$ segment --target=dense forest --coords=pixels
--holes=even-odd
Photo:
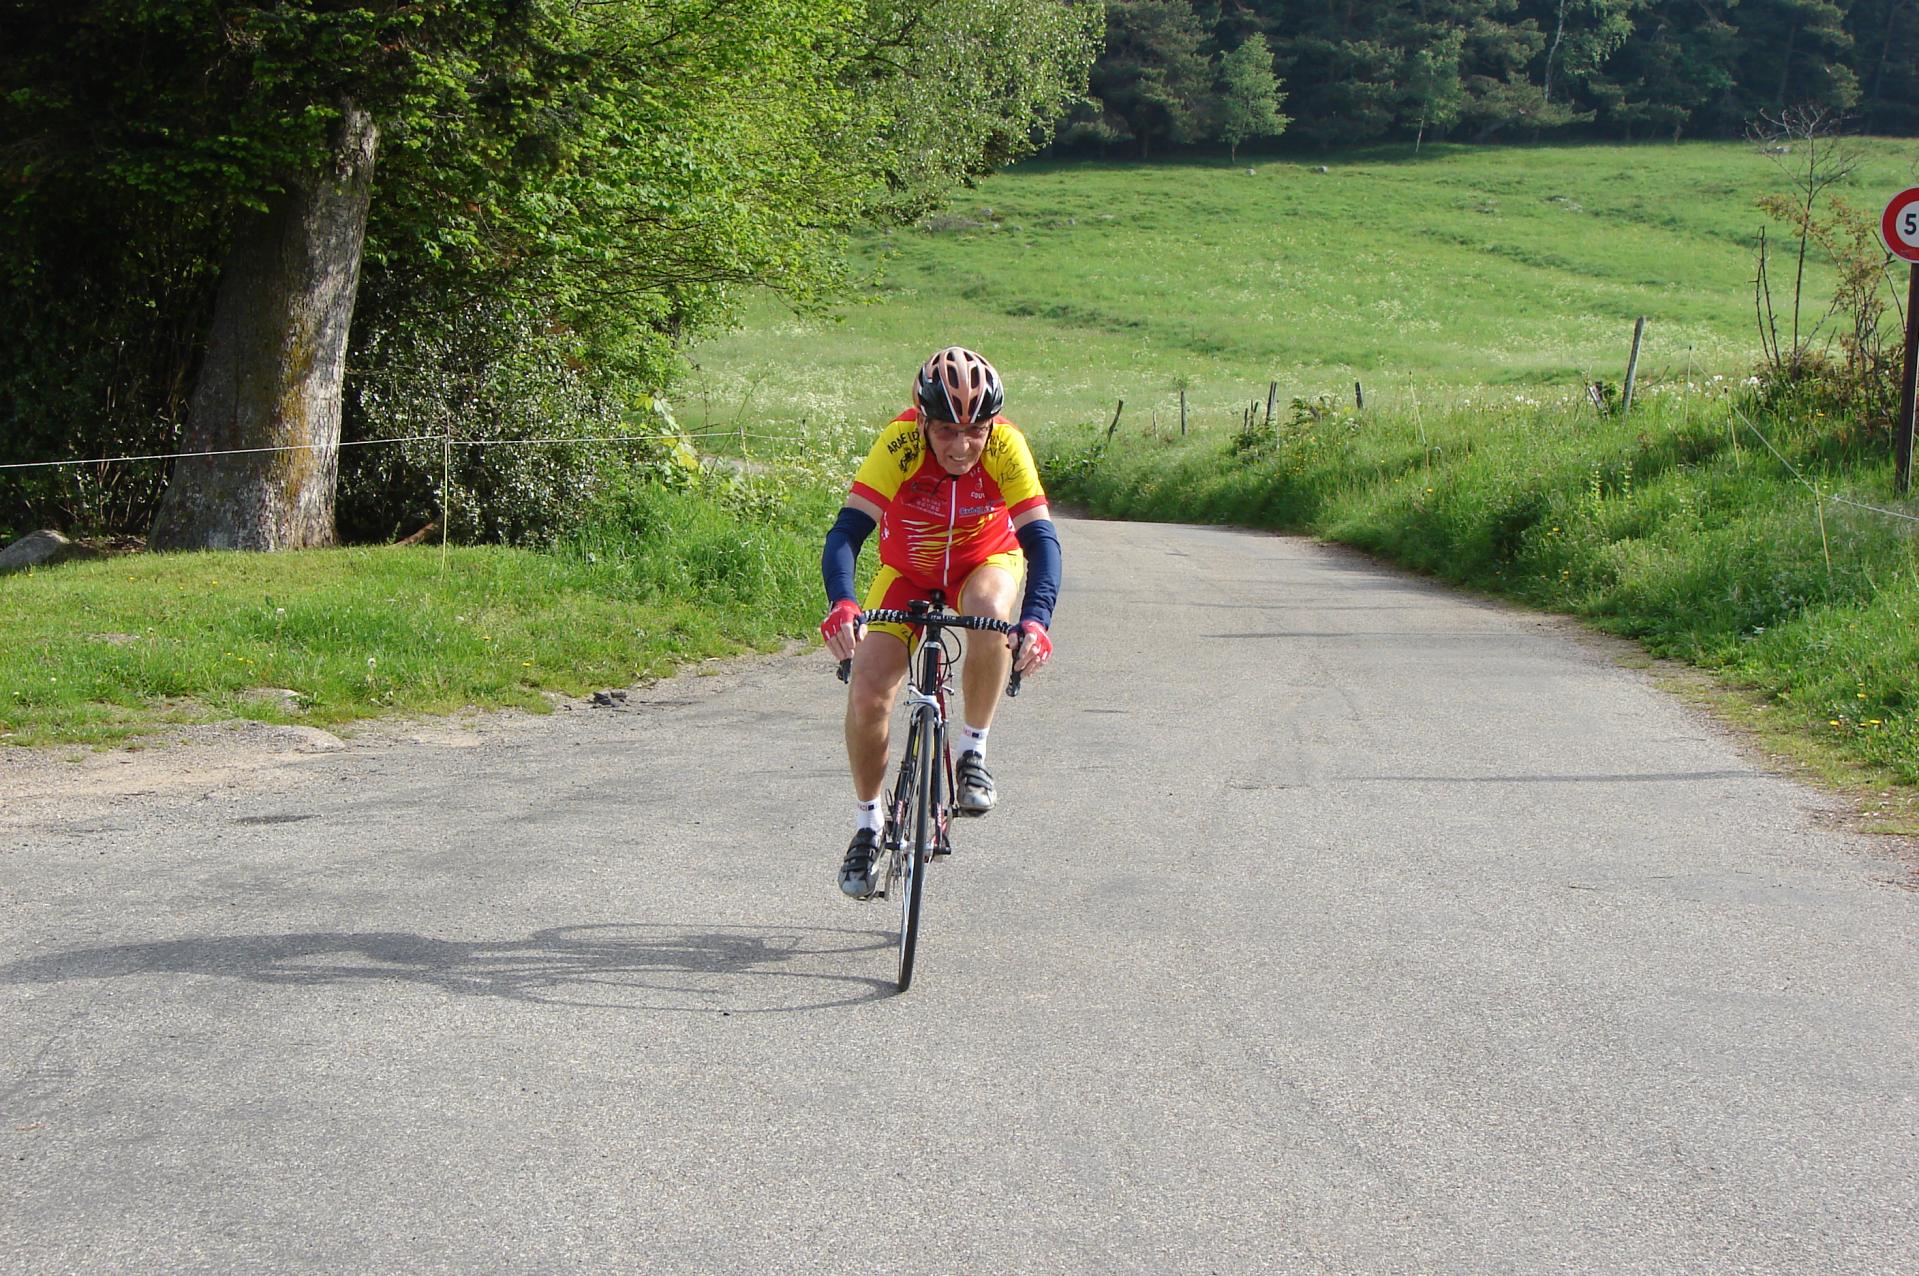
[[[1091,96],[1055,142],[1060,153],[1095,150],[1151,156],[1169,147],[1227,144],[1262,134],[1320,147],[1440,137],[1481,143],[1586,136],[1621,140],[1740,136],[1760,117],[1815,106],[1859,133],[1919,134],[1919,4],[1911,0],[1108,0],[1106,46],[1093,71]],[[1248,132],[1248,65],[1255,62],[1265,74],[1265,96],[1284,116]]]

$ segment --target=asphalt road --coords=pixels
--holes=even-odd
[[[959,828],[959,853],[934,868],[916,986],[892,996],[891,909],[842,900],[833,875],[851,820],[838,740],[839,688],[818,652],[749,660],[636,691],[623,707],[367,731],[333,752],[275,752],[272,731],[228,751],[0,760],[0,1271],[39,1272],[1910,1273],[1919,1268],[1919,896],[1883,844],[1837,830],[1832,801],[1761,769],[1718,730],[1561,624],[1458,596],[1330,548],[1222,530],[1067,521],[1057,659],[994,728],[1002,809]]]

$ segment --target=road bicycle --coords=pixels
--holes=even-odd
[[[905,697],[907,731],[899,772],[887,806],[881,849],[881,874],[873,897],[897,900],[900,910],[897,987],[903,993],[911,985],[921,918],[925,870],[934,858],[951,854],[951,824],[957,813],[954,764],[947,735],[946,697],[957,652],[949,649],[946,631],[958,629],[1020,635],[1018,625],[988,617],[963,616],[946,609],[944,597],[936,590],[929,599],[913,601],[906,610],[881,609],[861,612],[858,624],[891,623],[918,626],[921,634],[911,657]],[[1007,695],[1018,696],[1021,676],[1015,669],[1009,681]],[[842,660],[838,669],[841,682],[849,679],[851,660]]]

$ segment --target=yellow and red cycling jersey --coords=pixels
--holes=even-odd
[[[887,425],[852,481],[851,492],[880,507],[880,561],[925,589],[939,589],[955,597],[969,573],[992,557],[1019,549],[1011,520],[1018,515],[1047,501],[1030,448],[1019,428],[998,416],[979,463],[964,475],[950,476],[926,445],[912,408]]]

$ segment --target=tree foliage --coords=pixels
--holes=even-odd
[[[1040,145],[1082,87],[1099,38],[1100,10],[1059,0],[229,0],[12,0],[0,8],[0,321],[36,337],[0,357],[0,460],[165,449],[177,437],[214,308],[220,263],[239,223],[299,177],[328,165],[327,136],[345,100],[371,111],[381,138],[344,399],[346,440],[402,434],[433,413],[423,397],[452,382],[480,389],[462,401],[469,412],[551,433],[588,431],[670,384],[684,340],[725,319],[733,290],[765,284],[804,302],[840,282],[839,236],[867,220],[914,216],[960,184]],[[149,511],[161,481],[152,465],[111,471],[124,496],[112,510],[67,470],[0,489],[0,524],[34,519],[131,527]],[[386,376],[375,394],[362,374]]]
[[[1227,126],[1224,83],[1198,91],[1174,69],[1204,58],[1219,64],[1254,33],[1267,39],[1293,121],[1286,135],[1322,146],[1451,135],[1468,140],[1531,140],[1565,130],[1617,137],[1737,136],[1761,113],[1806,106],[1851,113],[1866,131],[1919,132],[1919,6],[1908,0],[1343,0],[1336,4],[1303,4],[1296,0],[1109,0],[1109,43],[1092,76],[1101,113],[1081,115],[1060,137],[1060,147],[1184,144],[1238,146]]]
[[[1256,31],[1221,59],[1215,134],[1229,146],[1229,157],[1237,163],[1237,148],[1242,141],[1255,136],[1278,136],[1290,121],[1279,111],[1283,96],[1273,69],[1272,53],[1264,36]]]
[[[1460,72],[1460,64],[1463,48],[1463,33],[1456,30],[1443,33],[1430,44],[1415,51],[1407,69],[1404,92],[1405,110],[1415,121],[1415,148],[1422,143],[1428,128],[1442,135],[1458,121],[1465,100],[1465,91]]]
[[[1185,0],[1109,0],[1106,6],[1106,42],[1092,73],[1089,102],[1078,121],[1074,136],[1114,142],[1130,142],[1142,157],[1150,157],[1156,145],[1199,141],[1212,98],[1214,72],[1205,48],[1209,31]]]

